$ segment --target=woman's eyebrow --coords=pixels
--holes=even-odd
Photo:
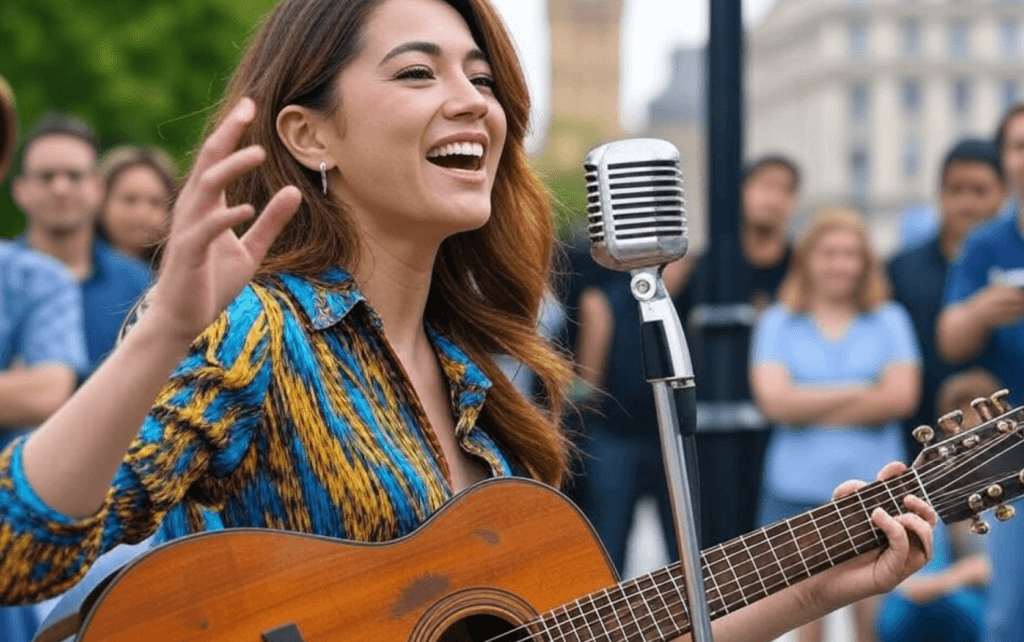
[[[392,49],[381,61],[378,66],[383,65],[395,57],[402,54],[412,52],[420,52],[433,57],[439,57],[442,53],[441,47],[435,43],[423,41],[410,41],[399,45]],[[487,62],[487,56],[482,50],[475,48],[466,53],[466,60],[478,60]]]

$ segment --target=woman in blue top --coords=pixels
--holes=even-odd
[[[859,215],[847,208],[828,208],[817,215],[799,241],[788,273],[780,289],[779,304],[767,310],[755,329],[752,359],[752,388],[758,405],[777,427],[768,445],[762,503],[762,521],[769,524],[828,501],[833,488],[844,479],[866,475],[893,459],[904,459],[899,420],[914,411],[919,393],[919,356],[906,310],[888,299],[888,285],[870,246],[866,228]],[[860,639],[871,639],[873,604],[863,600],[855,610]],[[801,641],[822,640],[823,627],[820,621],[801,629]]]

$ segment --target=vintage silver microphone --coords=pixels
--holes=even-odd
[[[687,596],[692,637],[697,642],[710,642],[712,638],[709,613],[702,575],[698,533],[694,516],[696,470],[689,474],[687,464],[695,466],[696,401],[693,367],[682,326],[661,275],[665,265],[682,257],[687,249],[685,206],[679,152],[671,143],[656,139],[630,139],[605,144],[589,152],[584,164],[588,203],[588,224],[593,259],[609,269],[631,272],[631,291],[640,308],[644,374],[653,387],[663,454]]]

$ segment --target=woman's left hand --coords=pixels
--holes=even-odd
[[[924,565],[932,555],[933,528],[937,521],[937,513],[925,502],[912,494],[903,499],[908,512],[893,517],[878,507],[871,515],[871,522],[888,537],[888,547],[864,554],[820,576],[820,581],[814,589],[826,592],[825,601],[834,603],[833,609],[871,595],[889,592]],[[837,499],[853,493],[866,485],[864,481],[855,480],[842,483],[832,495]],[[904,472],[908,469],[903,463],[894,462],[885,466],[878,474],[878,480],[887,480]]]

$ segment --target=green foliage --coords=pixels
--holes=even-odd
[[[259,18],[274,5],[274,0],[193,0],[169,3],[134,0],[101,3],[94,0],[4,0],[0,5],[0,70],[15,90],[21,135],[44,113],[55,109],[82,115],[95,125],[103,148],[129,143],[161,146],[172,153],[182,170],[186,169],[190,152],[195,148],[209,108],[220,98],[225,82]],[[20,232],[24,220],[10,201],[8,185],[0,189],[0,235],[7,236]]]

